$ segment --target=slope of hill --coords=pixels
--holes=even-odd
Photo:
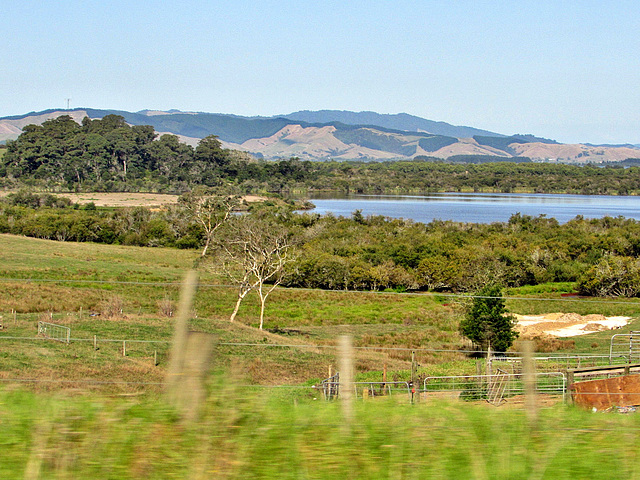
[[[438,122],[403,113],[397,114],[380,114],[368,111],[358,112],[331,110],[310,111],[306,110],[280,116],[292,120],[313,123],[320,123],[339,122],[349,125],[367,125],[383,127],[396,130],[401,130],[413,132],[426,132],[437,135],[441,135],[459,138],[467,138],[476,135],[482,135],[500,137],[505,135],[471,127],[451,125],[445,122]]]
[[[419,155],[446,159],[455,155],[492,155],[505,158],[526,157],[536,161],[557,161],[569,163],[603,162],[619,162],[629,158],[640,158],[640,148],[632,145],[611,146],[577,145],[563,145],[554,141],[529,135],[508,136],[483,130],[427,120],[407,114],[383,115],[372,112],[354,112],[330,110],[297,112],[283,116],[269,117],[245,117],[235,115],[193,112],[145,110],[138,112],[78,108],[71,110],[50,110],[18,116],[0,118],[0,141],[17,138],[24,126],[30,124],[39,124],[48,119],[68,114],[79,123],[86,116],[94,120],[110,114],[121,115],[129,125],[152,125],[157,132],[177,135],[184,142],[194,146],[207,135],[217,135],[225,148],[241,150],[263,158],[283,158],[296,157],[312,160],[340,159],[387,160],[412,158]]]

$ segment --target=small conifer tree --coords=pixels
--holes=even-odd
[[[460,333],[468,338],[484,351],[490,346],[494,351],[503,352],[507,350],[518,336],[518,332],[514,330],[516,323],[515,317],[507,311],[500,286],[493,285],[485,287],[478,292],[468,307],[464,318],[460,324]]]

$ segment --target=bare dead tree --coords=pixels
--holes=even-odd
[[[268,232],[267,239],[263,239],[262,245],[255,251],[256,261],[252,262],[254,266],[253,271],[253,275],[255,279],[256,289],[260,299],[260,324],[259,328],[262,330],[264,322],[264,314],[267,297],[273,292],[282,281],[285,272],[284,268],[286,264],[291,258],[289,254],[291,244],[288,240],[287,236],[282,232]]]
[[[197,190],[182,195],[179,200],[181,206],[190,218],[200,225],[204,231],[205,239],[201,257],[205,257],[213,239],[215,233],[229,218],[240,202],[239,196],[216,190]]]
[[[263,329],[265,306],[268,297],[282,281],[284,273],[284,267],[292,259],[291,250],[293,242],[289,233],[285,228],[272,222],[250,216],[235,218],[229,225],[226,237],[221,245],[225,253],[224,270],[238,286],[238,297],[233,311],[229,320],[234,321],[241,303],[248,293],[255,290],[260,300],[260,329]]]
[[[244,299],[256,286],[255,280],[252,276],[252,269],[249,263],[249,256],[244,253],[247,248],[246,242],[233,240],[222,244],[222,249],[224,252],[224,257],[222,261],[222,267],[227,276],[232,280],[232,282],[238,285],[238,296],[234,308],[230,317],[232,323],[235,319],[241,304]]]

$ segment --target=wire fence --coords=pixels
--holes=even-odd
[[[38,322],[38,332],[41,336],[32,337],[0,335],[0,344],[4,341],[38,341],[54,339],[70,344],[79,343],[92,344],[94,352],[111,353],[124,357],[140,357],[153,358],[153,366],[159,366],[166,357],[170,340],[128,338],[76,338],[72,337],[69,327],[46,322]],[[589,353],[561,354],[537,354],[534,359],[540,375],[564,375],[557,371],[603,365],[627,364],[640,356],[640,331],[628,334],[616,334],[611,339],[609,355],[594,355]],[[469,388],[460,389],[459,397],[468,390],[471,397],[484,392],[488,400],[518,395],[523,392],[521,373],[522,358],[518,352],[512,352],[482,360],[501,373],[496,376],[479,375],[462,377],[439,377],[442,384],[469,383]],[[355,398],[368,398],[380,396],[389,396],[400,392],[411,395],[411,385],[405,381],[382,382],[369,381],[353,383]],[[150,381],[120,381],[85,379],[61,379],[11,378],[3,377],[0,381],[5,382],[15,381],[24,383],[69,385],[74,384],[100,385],[161,386],[164,382]],[[435,354],[448,353],[462,356],[481,355],[486,353],[470,349],[420,347],[416,348],[389,346],[366,345],[353,347],[356,352],[415,352],[425,354]],[[285,344],[250,342],[217,342],[218,346],[231,347],[268,348],[330,351],[339,348],[332,344]],[[178,286],[178,282],[143,282],[46,279],[13,279],[19,281],[31,281],[85,283],[118,283],[132,285]],[[574,301],[600,303],[600,300],[568,298],[553,298],[509,297],[505,295],[504,300]],[[461,298],[488,298],[471,295],[439,294],[427,292],[411,292],[403,295],[414,295]],[[557,380],[539,384],[538,392],[557,395],[558,387]],[[331,398],[338,395],[339,382],[329,382],[323,388],[323,398]],[[49,318],[89,317],[95,314],[80,311],[73,313],[49,313]],[[245,388],[291,388],[310,389],[314,387],[295,385],[249,385]],[[17,322],[18,316],[33,320],[36,314],[21,314],[14,311],[4,323]],[[424,393],[439,391],[434,385],[436,377],[432,376],[428,387],[426,378],[423,385]],[[222,288],[235,287],[231,285],[205,284],[199,287]],[[566,397],[567,379],[563,378],[562,395]],[[451,393],[458,390],[449,386],[440,391]],[[630,304],[634,302],[624,301],[606,301],[610,303]],[[366,292],[374,294],[391,294],[388,292]],[[468,381],[461,378],[476,378]],[[0,279],[7,282],[12,279]]]
[[[575,295],[554,298],[544,297],[522,297],[505,295],[497,297],[467,294],[413,291],[407,292],[395,292],[363,290],[365,291],[356,291],[361,294],[382,295],[417,296],[441,298],[466,299],[482,298],[486,299],[497,298],[505,300],[539,301],[546,302],[570,302],[621,305],[640,305],[640,299],[633,298],[622,300],[600,299]],[[151,282],[108,279],[100,280],[96,279],[40,278],[0,277],[0,282],[9,283],[58,283],[131,285],[169,287],[180,287],[180,280],[170,281]],[[277,287],[276,290],[283,291],[320,291],[328,293],[343,294],[353,293],[353,291],[343,290],[327,290],[307,288],[299,288]],[[228,284],[199,283],[198,288],[225,288],[237,289],[238,285]]]
[[[577,352],[571,355],[563,354],[534,354],[534,360],[541,369],[568,369],[599,365],[620,364],[629,363],[630,356],[626,354],[608,355],[597,355]],[[126,338],[116,339],[99,337],[95,335],[91,337],[66,337],[68,330],[64,330],[65,343],[83,343],[92,344],[96,350],[103,344],[118,344],[121,351],[132,352],[132,346],[152,345],[158,348],[166,347],[170,344],[170,340],[157,340]],[[393,347],[373,345],[352,347],[355,351],[386,352],[412,352],[428,354],[437,353],[455,353],[465,356],[486,355],[486,351],[421,347]],[[240,347],[315,350],[337,350],[337,345],[329,344],[301,344],[246,342],[218,342],[217,346]],[[488,361],[497,367],[512,370],[511,373],[517,373],[522,362],[522,358],[518,351],[489,357],[479,357],[483,361]],[[13,336],[0,334],[0,341],[11,341],[38,342],[54,339],[50,336]]]
[[[355,399],[364,400],[382,397],[403,397],[412,402],[415,395],[424,395],[426,399],[443,397],[469,401],[484,401],[496,405],[525,394],[525,384],[522,372],[507,372],[500,367],[494,358],[491,365],[497,373],[489,375],[423,376],[422,389],[408,380],[410,373],[406,370],[407,380],[377,381],[371,380],[354,382],[350,385]],[[163,369],[140,371],[134,378],[128,379],[109,378],[109,371],[98,372],[99,378],[63,378],[70,373],[61,371],[60,378],[40,378],[36,376],[13,375],[9,372],[0,373],[0,383],[30,385],[39,388],[84,388],[117,391],[123,394],[156,391],[165,387]],[[587,358],[605,366],[581,367],[568,380],[566,372],[537,372],[536,377],[536,392],[542,395],[552,396],[566,401],[571,395],[570,387],[574,380],[585,380],[595,378],[607,378],[640,372],[640,365],[629,366],[623,363],[606,366],[608,356],[583,356]],[[144,351],[149,359],[152,350],[162,346],[162,354],[166,355],[170,341],[164,340],[95,338],[71,338],[71,343],[84,343],[100,354],[100,349],[110,345],[111,349],[105,353],[127,356],[137,352],[138,358]],[[311,396],[321,393],[323,399],[339,398],[341,385],[338,374],[314,385],[290,385],[244,384],[236,382],[238,388],[260,390],[281,389],[302,392]],[[310,345],[272,345],[261,343],[251,343],[219,342],[218,346],[250,346],[254,348],[274,348],[305,349]],[[12,337],[0,335],[0,340],[21,342],[46,341],[44,337]],[[595,390],[591,391],[588,386],[581,389],[581,394],[602,396],[608,393]],[[513,356],[508,359],[509,365],[518,366],[522,358]],[[540,357],[535,360],[538,365],[544,360],[556,361],[557,357]],[[332,345],[318,345],[315,347],[336,348]],[[154,357],[154,365],[159,365],[158,361]],[[59,347],[66,350],[66,344]]]

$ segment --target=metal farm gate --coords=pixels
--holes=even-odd
[[[70,328],[68,327],[45,322],[39,321],[38,324],[38,335],[65,343],[70,343]]]
[[[525,395],[525,389],[523,373],[511,374],[500,371],[496,374],[487,375],[450,376],[428,377],[424,379],[424,391],[428,398],[430,394],[436,395],[453,396],[467,401],[484,400],[495,405],[499,405],[511,397]],[[536,390],[538,394],[556,395],[566,398],[567,387],[566,376],[561,372],[536,373]]]
[[[624,357],[629,364],[640,362],[640,331],[632,331],[627,334],[615,334],[611,337],[610,344],[609,363],[613,364],[616,358]]]

